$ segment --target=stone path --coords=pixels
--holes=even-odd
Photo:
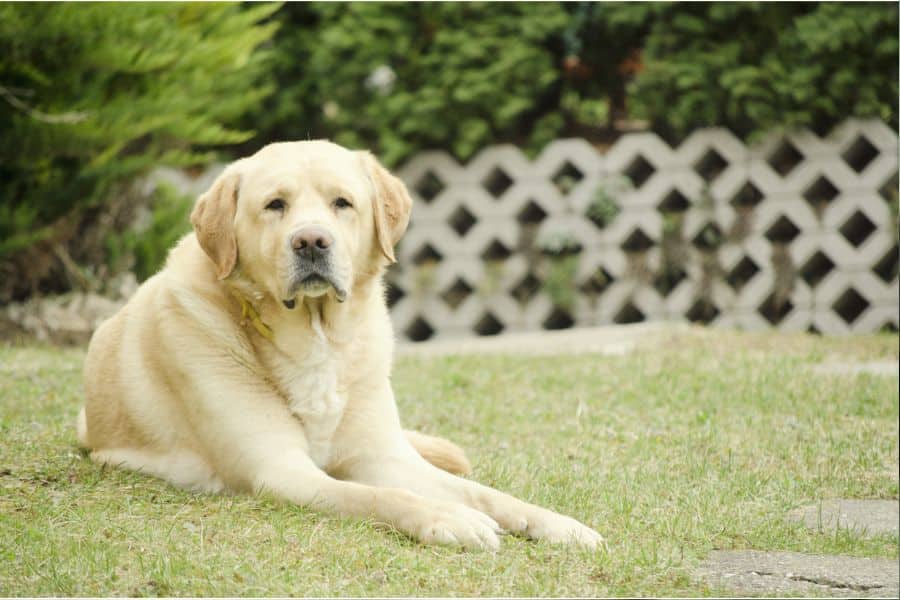
[[[864,500],[837,499],[825,501],[800,508],[789,514],[790,519],[802,522],[811,529],[817,530],[852,529],[864,534],[873,535],[887,533],[897,535],[900,530],[900,503],[896,500]]]
[[[871,362],[854,363],[834,362],[827,362],[816,365],[811,369],[817,373],[827,375],[854,375],[862,373],[884,376],[900,377],[900,363],[893,361],[875,361]]]
[[[898,597],[900,593],[900,562],[888,559],[871,559],[843,556],[822,556],[788,552],[748,551],[714,551],[694,572],[695,577],[713,587],[727,589],[738,595],[778,595],[783,594],[820,595],[836,597]],[[896,500],[867,500],[833,499],[799,508],[788,515],[789,519],[802,522],[813,530],[833,530],[838,527],[854,529],[864,535],[897,534],[900,521],[900,503]]]
[[[697,577],[712,587],[731,590],[740,595],[782,595],[786,594],[840,597],[897,597],[900,592],[900,569],[896,560],[862,558],[838,556],[819,556],[788,552],[748,551],[715,551],[703,562],[695,573]]]
[[[686,323],[649,322],[636,324],[522,333],[510,333],[500,336],[428,341],[416,343],[398,342],[397,350],[399,355],[438,356],[453,354],[513,354],[546,355],[565,353],[598,353],[606,355],[624,355],[640,347],[649,346],[699,328]]]

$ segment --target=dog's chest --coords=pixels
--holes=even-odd
[[[303,425],[309,446],[310,456],[317,465],[323,468],[328,464],[331,452],[331,444],[334,433],[343,415],[346,399],[339,387],[339,356],[325,343],[317,342],[295,360],[280,360],[275,374],[290,409]]]

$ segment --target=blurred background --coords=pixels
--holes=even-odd
[[[894,3],[371,3],[260,4],[104,3],[0,3],[0,335],[79,343],[163,263],[168,248],[189,229],[189,208],[225,163],[275,140],[328,138],[352,148],[369,148],[406,181],[416,200],[412,224],[389,278],[388,296],[399,337],[412,340],[671,319],[750,329],[773,327],[827,333],[898,330],[897,215],[898,4]]]

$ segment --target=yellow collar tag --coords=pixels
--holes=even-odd
[[[274,336],[272,331],[262,320],[259,314],[256,310],[245,298],[232,289],[233,296],[241,303],[241,312],[242,324],[246,324],[248,317],[250,322],[259,334],[271,342]]]

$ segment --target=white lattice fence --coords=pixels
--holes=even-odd
[[[849,120],[823,139],[809,132],[779,135],[749,147],[723,129],[698,130],[674,150],[652,133],[627,134],[603,155],[581,139],[563,140],[551,144],[532,162],[513,146],[488,147],[464,167],[443,152],[419,154],[398,172],[416,196],[410,229],[398,250],[399,264],[390,272],[392,314],[398,334],[414,340],[662,319],[684,319],[743,329],[815,330],[825,333],[868,332],[898,326],[897,172],[898,140],[896,133],[879,121]]]

